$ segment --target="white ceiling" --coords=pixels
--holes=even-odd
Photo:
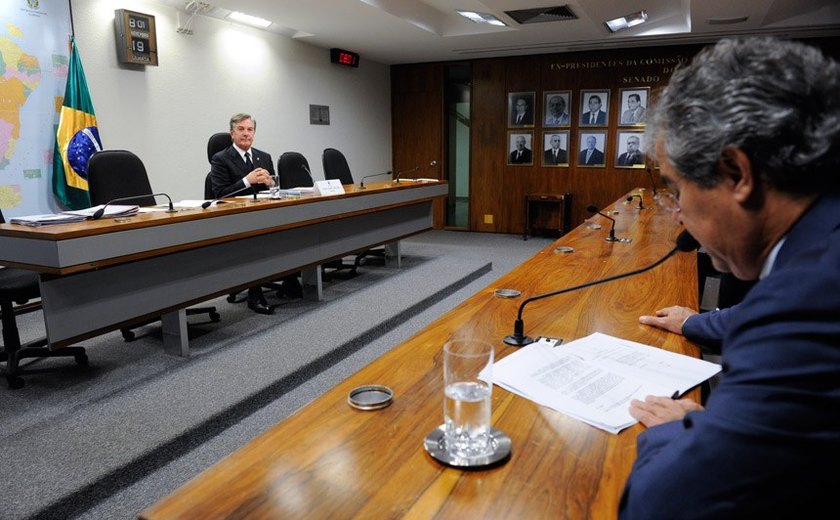
[[[711,42],[722,36],[740,34],[773,34],[788,38],[801,37],[840,36],[840,0],[571,0],[566,2],[555,0],[202,0],[158,0],[181,11],[192,12],[200,5],[197,16],[225,17],[234,10],[261,17],[275,22],[269,30],[324,48],[338,47],[359,53],[362,59],[387,64],[461,60],[490,57],[576,51],[609,48]],[[504,11],[567,5],[579,19],[520,25]],[[648,23],[614,34],[609,33],[603,21],[645,9],[649,17]],[[493,14],[510,25],[506,28],[476,24],[457,15],[456,8]],[[731,24],[740,17],[747,20]]]

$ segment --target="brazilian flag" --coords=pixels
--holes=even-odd
[[[93,153],[102,149],[95,115],[81,61],[74,41],[72,41],[66,89],[56,134],[56,143],[54,152],[52,185],[54,194],[63,205],[70,209],[81,209],[90,207],[87,170],[88,160]]]

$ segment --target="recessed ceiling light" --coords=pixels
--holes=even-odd
[[[647,12],[643,10],[636,13],[631,14],[605,22],[605,24],[610,31],[611,32],[615,32],[635,26],[644,23],[648,18]]]
[[[481,24],[488,24],[496,26],[507,26],[504,22],[493,15],[488,13],[483,13],[471,11],[460,10],[456,10],[457,13],[473,22]]]
[[[239,12],[233,12],[229,13],[228,17],[234,21],[261,28],[265,29],[270,26],[273,22],[258,17],[249,15]]]

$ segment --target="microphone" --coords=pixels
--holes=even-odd
[[[414,168],[398,172],[395,179],[394,178],[394,183],[399,183],[401,175],[405,173],[411,173],[419,170],[420,166],[418,165],[414,167]]]
[[[368,178],[377,176],[386,175],[391,175],[393,172],[389,170],[389,171],[368,175],[361,178],[359,189],[367,189],[364,185],[364,180]]]
[[[627,197],[626,201],[627,203],[631,203],[633,199],[633,198],[638,197],[639,200],[637,208],[641,210],[642,209],[646,209],[643,207],[642,200],[642,196],[639,194],[635,194],[628,197]]]
[[[609,236],[604,239],[607,241],[617,241],[621,240],[615,237],[615,219],[603,213],[594,205],[589,205],[586,209],[591,213],[596,213],[612,221]]]
[[[514,333],[503,338],[504,343],[514,346],[523,346],[532,343],[533,339],[523,334],[524,326],[522,316],[524,307],[530,302],[573,291],[586,288],[642,273],[652,269],[656,267],[672,256],[678,251],[683,252],[689,252],[698,249],[700,245],[689,232],[684,230],[677,238],[675,247],[660,259],[649,265],[636,270],[582,284],[576,286],[538,295],[525,299],[520,305],[514,327]]]
[[[654,177],[653,177],[651,168],[647,167],[646,170],[648,174],[650,181],[652,185],[653,192],[653,196],[656,197],[657,195],[656,185],[655,182]]]
[[[201,204],[202,209],[206,209],[216,202],[222,200],[227,197],[232,196],[252,188],[252,186],[244,186],[244,187],[224,195],[221,197],[215,199],[207,200]]]
[[[171,197],[167,193],[159,192],[161,193],[146,194],[123,197],[112,199],[108,201],[100,208],[93,213],[92,218],[93,220],[99,219],[103,216],[107,207],[112,204],[118,202],[133,200],[138,198],[152,196],[152,197],[159,196],[164,196],[168,199],[169,207],[166,211],[168,213],[173,213],[177,212],[174,207]]]

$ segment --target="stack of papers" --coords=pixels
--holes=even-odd
[[[39,226],[59,224],[78,222],[86,220],[86,217],[82,216],[64,214],[61,213],[57,214],[34,215],[10,218],[9,223],[18,224],[35,227]]]
[[[85,209],[68,211],[62,213],[66,215],[76,215],[84,217],[92,218],[97,211],[104,207],[105,209],[102,218],[109,217],[114,217],[129,216],[137,214],[139,210],[139,205],[105,205],[100,205]]]
[[[519,395],[611,433],[617,433],[637,422],[628,412],[631,399],[643,400],[647,395],[666,396],[679,395],[708,379],[720,371],[719,365],[691,357],[599,333],[554,348],[553,342],[540,341],[532,343],[492,365],[492,383]],[[489,381],[486,371],[481,379]]]

